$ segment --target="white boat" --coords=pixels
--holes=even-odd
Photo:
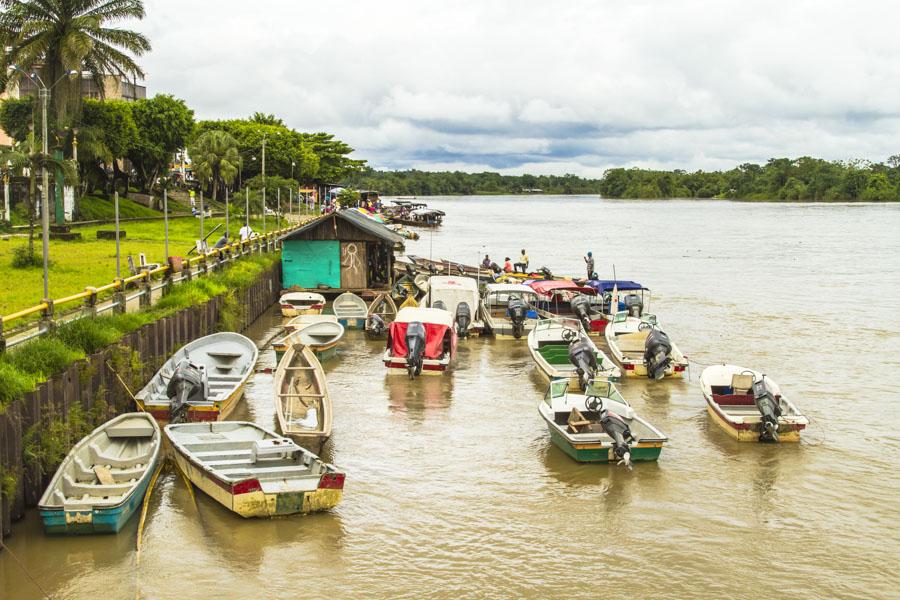
[[[286,317],[292,317],[300,315],[315,314],[320,314],[324,308],[326,302],[325,298],[321,294],[310,292],[289,292],[282,294],[279,301],[281,309],[282,315]]]
[[[791,401],[784,397],[778,384],[760,372],[735,365],[724,364],[707,367],[700,375],[700,383],[709,414],[715,423],[736,440],[747,442],[767,441],[776,442],[800,442],[800,433],[809,423],[808,418],[803,415]]]
[[[432,374],[440,374],[446,371],[455,357],[457,338],[452,318],[448,311],[434,308],[407,307],[400,309],[394,322],[390,324],[383,359],[389,374],[405,373],[412,377],[423,373]],[[414,338],[416,345],[410,353],[408,334],[420,325],[422,338]]]
[[[484,324],[480,317],[480,300],[477,281],[473,278],[461,276],[431,276],[428,281],[428,290],[421,305],[431,308],[441,308],[448,311],[453,317],[459,336],[464,338],[471,333],[478,334],[483,330]]]
[[[332,430],[332,405],[323,369],[310,347],[299,345],[290,345],[279,362],[274,377],[274,384],[276,395],[276,414],[280,431],[298,443],[307,447],[319,447],[330,437]]]
[[[364,300],[355,294],[349,292],[345,292],[334,299],[332,306],[332,310],[337,319],[345,328],[356,329],[364,329],[368,313],[368,309]]]
[[[555,380],[550,383],[548,390],[539,406],[539,413],[546,423],[553,443],[578,462],[612,462],[657,461],[667,437],[650,423],[636,415],[632,407],[626,402],[613,383],[593,381],[584,395],[571,393],[565,380]]]
[[[172,455],[178,467],[191,482],[225,507],[243,517],[269,517],[326,510],[335,507],[341,499],[345,474],[287,438],[248,422],[211,422],[203,423],[170,424],[164,428],[173,450]]]
[[[618,381],[621,376],[621,371],[607,355],[597,347],[589,336],[585,335],[578,319],[558,317],[560,318],[539,320],[528,335],[527,342],[529,351],[540,373],[549,380],[564,379],[568,381],[570,390],[575,391],[584,389],[585,383],[594,380]],[[581,367],[573,363],[569,355],[573,344],[577,344],[576,355],[582,359]]]
[[[688,363],[686,358],[674,343],[659,328],[655,315],[645,314],[639,318],[628,316],[627,312],[619,311],[605,330],[605,337],[608,345],[616,360],[621,364],[626,376],[647,376],[653,379],[660,379],[664,377],[683,377]],[[648,339],[651,335],[650,346],[648,350]]]
[[[388,325],[395,320],[398,309],[396,304],[390,294],[386,293],[382,293],[377,296],[369,306],[367,314],[366,331],[370,336],[379,336],[386,333]]]
[[[334,315],[302,315],[291,320],[286,327],[290,333],[280,340],[273,343],[273,347],[276,353],[276,358],[279,362],[289,346],[297,343],[308,346],[321,359],[329,357],[334,354],[336,347],[344,335],[344,328]]]
[[[532,329],[537,321],[537,315],[536,308],[538,300],[538,295],[531,287],[520,284],[502,284],[492,283],[486,285],[484,294],[481,301],[481,316],[484,322],[485,330],[490,331],[496,338],[505,339],[520,338]],[[513,312],[517,313],[524,307],[524,314],[510,315],[510,304],[513,300]],[[521,301],[525,306],[521,308],[517,301]]]
[[[254,370],[258,357],[258,350],[255,343],[243,335],[232,332],[221,332],[200,338],[185,345],[169,358],[149,383],[135,395],[142,407],[161,423],[170,421],[172,409],[181,410],[178,401],[173,408],[172,400],[176,395],[179,379],[173,382],[172,377],[179,365],[191,364],[199,371],[202,385],[197,394],[189,398],[186,403],[187,410],[185,420],[192,421],[225,420],[233,410],[243,393],[245,383]]]
[[[121,529],[142,504],[146,490],[160,458],[161,436],[159,427],[153,417],[146,413],[128,413],[117,417],[101,425],[77,443],[63,460],[38,503],[38,507],[46,533],[53,534],[114,533]]]

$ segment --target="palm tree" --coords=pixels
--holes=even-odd
[[[0,0],[0,43],[8,50],[1,61],[0,89],[6,89],[13,78],[19,79],[20,74],[8,72],[9,66],[15,64],[26,70],[39,66],[42,79],[49,86],[71,71],[88,72],[100,90],[101,96],[105,96],[104,76],[117,75],[124,78],[144,76],[143,71],[129,54],[139,56],[151,49],[147,38],[141,34],[130,30],[106,26],[111,23],[127,19],[142,19],[145,14],[142,0]],[[59,82],[53,96],[53,109],[57,126],[61,128],[68,124],[70,114],[80,112],[80,76],[73,81],[67,79]]]
[[[226,132],[221,130],[210,130],[198,137],[188,151],[192,162],[194,173],[201,182],[211,182],[212,192],[211,199],[217,199],[220,179],[225,186],[231,184],[236,176],[241,162],[236,139]]]

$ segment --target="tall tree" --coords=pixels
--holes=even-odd
[[[144,189],[149,192],[177,150],[184,147],[187,139],[194,127],[194,112],[185,105],[183,100],[177,99],[170,95],[160,94],[151,99],[139,100],[132,104],[132,113],[137,130],[136,142],[128,152],[128,156],[135,168]]]
[[[37,67],[46,86],[59,82],[53,93],[53,120],[59,128],[70,125],[72,116],[80,113],[80,74],[75,80],[61,79],[68,71],[88,72],[100,90],[101,96],[105,96],[105,75],[114,75],[124,78],[143,77],[143,71],[130,55],[139,56],[151,49],[147,37],[137,32],[108,25],[127,19],[142,19],[145,14],[142,0],[0,0],[3,11],[0,15],[0,43],[9,50],[1,59],[0,88],[7,88],[12,78],[19,79],[22,75],[17,72],[9,73],[9,66],[15,64],[26,70]]]
[[[228,133],[220,130],[213,130],[205,133],[198,137],[188,151],[193,165],[194,173],[201,182],[209,182],[211,186],[213,199],[217,199],[220,180],[225,185],[232,183],[236,176],[240,165],[240,158],[237,141]]]

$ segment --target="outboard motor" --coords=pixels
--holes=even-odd
[[[520,339],[524,333],[525,325],[525,321],[527,317],[528,306],[522,299],[517,296],[511,296],[507,305],[507,316],[511,321],[514,339]]]
[[[170,402],[170,423],[180,423],[185,422],[190,404],[206,401],[208,389],[206,373],[204,367],[193,364],[189,359],[185,358],[178,363],[167,386],[166,392]]]
[[[468,328],[472,322],[470,306],[466,302],[462,302],[457,305],[455,319],[458,335],[464,338],[468,336]]]
[[[492,262],[490,266],[490,270],[495,274],[500,274],[502,271],[501,267],[495,262]]]
[[[643,312],[643,302],[640,296],[636,294],[628,294],[624,299],[624,305],[629,317],[641,318]]]
[[[538,271],[538,272],[544,279],[549,280],[553,279],[553,276],[551,271],[546,267],[541,267]]]
[[[438,309],[447,310],[445,304],[442,300],[438,300],[432,303],[432,307]]]
[[[425,326],[420,322],[415,321],[408,324],[405,338],[407,347],[407,366],[408,374],[410,379],[420,375],[422,368],[426,342],[426,333]]]
[[[661,330],[654,328],[650,332],[646,339],[645,344],[644,362],[647,368],[647,373],[649,378],[655,380],[659,380],[663,378],[672,361],[670,354],[672,350],[672,345],[667,335]]]
[[[373,314],[368,317],[366,329],[369,334],[375,336],[379,336],[387,331],[387,326],[381,316],[377,314]]]
[[[752,390],[755,404],[761,415],[761,420],[759,434],[759,441],[764,442],[779,442],[778,427],[778,419],[782,413],[780,405],[768,384],[764,375],[759,379],[754,379],[752,386]]]
[[[587,390],[591,381],[594,377],[598,366],[596,355],[589,340],[584,337],[580,337],[569,344],[568,355],[571,364],[576,367],[578,376],[583,390]]]
[[[625,464],[630,470],[632,467],[630,449],[630,444],[636,441],[626,421],[618,414],[608,411],[605,407],[601,407],[600,414],[600,419],[601,425],[605,433],[611,437],[613,441],[613,449],[616,456],[620,459],[618,464]]]
[[[585,332],[589,333],[591,329],[591,318],[590,301],[585,295],[578,295],[571,300],[570,304],[574,314],[580,321]]]

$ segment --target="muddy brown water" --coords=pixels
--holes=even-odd
[[[448,212],[445,226],[407,245],[410,252],[471,262],[486,251],[499,262],[526,247],[533,263],[560,272],[582,272],[584,251],[593,250],[601,276],[635,279],[654,290],[650,308],[693,362],[689,381],[626,380],[620,390],[637,411],[671,437],[658,463],[638,464],[635,469],[575,463],[551,444],[536,408],[545,387],[522,343],[477,338],[461,342],[455,369],[444,377],[386,377],[380,359],[383,346],[351,331],[326,369],[335,409],[334,435],[323,454],[348,472],[344,501],[331,513],[267,520],[242,520],[198,492],[196,510],[182,481],[170,474],[161,479],[151,500],[139,566],[135,554],[136,517],[118,536],[46,538],[34,510],[16,526],[7,544],[47,591],[59,598],[218,598],[513,597],[896,597],[900,584],[895,565],[899,556],[900,451],[900,205],[791,205],[677,201],[663,202],[600,201],[594,198],[492,198],[429,199],[429,203]],[[735,443],[710,421],[696,380],[703,365],[723,361],[760,369],[774,378],[812,421],[800,444],[777,446]],[[271,375],[256,374],[235,417],[274,427]],[[0,598],[39,598],[38,591],[7,553],[0,553]],[[274,311],[254,325],[249,335],[262,341],[277,329],[281,320]],[[271,365],[275,356],[268,350],[260,362]]]

